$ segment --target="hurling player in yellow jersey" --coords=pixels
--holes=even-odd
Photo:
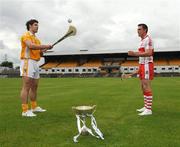
[[[20,70],[20,74],[22,77],[22,79],[23,83],[21,92],[22,106],[22,116],[29,117],[33,117],[37,115],[33,112],[43,112],[47,110],[43,109],[37,105],[37,92],[39,77],[39,70],[38,61],[40,60],[41,54],[47,50],[52,49],[52,45],[41,45],[40,41],[35,35],[38,31],[38,21],[34,19],[30,19],[32,20],[27,21],[26,26],[28,31],[23,34],[21,38],[21,47],[22,47],[21,51],[21,55],[20,57],[21,61]],[[28,98],[30,98],[31,102],[31,109],[28,108]]]

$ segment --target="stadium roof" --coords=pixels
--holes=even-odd
[[[127,51],[123,50],[90,50],[82,49],[84,50],[80,50],[76,51],[78,50],[72,51],[73,50],[69,51],[71,50],[63,51],[52,51],[52,52],[50,51],[44,54],[44,56],[48,56],[63,55],[82,55],[97,54],[112,54],[123,53],[127,53]]]
[[[46,53],[44,53],[44,56],[51,56],[66,55],[85,55],[100,54],[120,54],[127,53],[127,50],[118,49],[114,50],[89,50],[83,49],[85,50],[81,50],[77,51],[77,50],[72,51],[74,50],[70,50],[64,51],[65,50],[61,51],[50,51]],[[180,50],[177,51],[173,50],[174,51],[170,50],[166,51],[160,50],[155,52],[180,52]]]

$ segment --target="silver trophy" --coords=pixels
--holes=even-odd
[[[93,113],[94,113],[96,109],[96,105],[92,106],[80,106],[72,107],[72,108],[75,113],[77,120],[78,133],[79,132],[76,136],[73,137],[73,141],[76,142],[78,142],[77,138],[81,135],[88,135],[90,134],[95,137],[104,140],[103,134],[101,132],[97,127],[97,125],[94,115],[93,117]],[[94,131],[86,126],[86,118],[89,117],[90,117],[91,121],[91,125]]]

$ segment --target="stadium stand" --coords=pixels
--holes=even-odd
[[[132,61],[134,60],[128,61],[129,60],[125,61],[125,62],[120,65],[122,66],[138,66],[138,61]]]
[[[49,69],[54,68],[58,66],[59,62],[48,62],[41,66],[42,69]]]
[[[114,77],[119,76],[123,73],[129,73],[133,72],[138,69],[139,65],[138,64],[138,58],[133,57],[129,57],[126,52],[109,50],[104,52],[102,51],[70,52],[55,52],[45,53],[44,56],[45,63],[39,67],[40,73],[42,77],[99,77],[103,76],[108,77]],[[159,52],[155,52],[154,57],[154,71],[156,76],[180,76],[180,51],[161,51]],[[2,66],[0,72],[0,77],[19,77],[19,69],[14,70],[10,69],[4,69]]]
[[[76,67],[78,65],[77,61],[63,61],[65,62],[61,62],[57,67],[57,68],[60,67]]]
[[[173,59],[169,60],[169,65],[175,65],[180,66],[180,59]]]
[[[160,59],[158,60],[154,60],[154,65],[157,66],[168,66],[169,64],[167,59]]]
[[[112,61],[106,61],[102,63],[104,64],[102,65],[107,66],[111,66],[112,65]]]
[[[98,67],[102,66],[102,61],[99,59],[93,59],[95,60],[91,60],[86,63],[85,63],[82,65],[80,66],[87,67]]]
[[[133,57],[129,57],[126,52],[114,52],[110,51],[106,52],[96,52],[85,51],[87,52],[71,53],[61,53],[48,54],[48,53],[44,55],[45,60],[46,62],[41,68],[41,74],[55,75],[63,77],[74,76],[84,77],[89,76],[118,76],[122,74],[120,73],[129,73],[133,72],[138,69],[139,65],[138,64],[138,58]],[[159,52],[155,52],[154,57],[154,70],[157,76],[158,75],[179,75],[180,77],[180,51],[171,51],[165,52],[167,51],[163,51]]]

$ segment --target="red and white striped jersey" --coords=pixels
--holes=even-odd
[[[145,38],[141,40],[139,49],[137,50],[142,53],[143,51],[144,53],[146,49],[154,49],[152,40],[148,35],[146,36],[145,37]],[[153,62],[153,55],[152,55],[148,57],[139,57],[139,64],[145,64],[151,62]]]

